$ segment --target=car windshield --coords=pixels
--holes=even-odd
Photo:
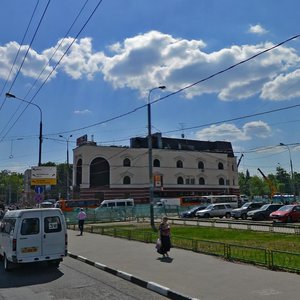
[[[243,204],[241,208],[248,208],[249,207],[251,203],[245,203],[244,206]]]
[[[200,207],[195,207],[187,211],[187,213],[191,213],[196,212],[199,208]]]
[[[206,209],[211,209],[215,206],[212,204],[208,206],[207,205]]]
[[[261,208],[261,210],[265,210],[271,205],[269,204],[265,204],[267,205],[263,205]]]
[[[286,205],[281,207],[277,210],[282,211],[288,211],[292,210],[293,206],[291,205]]]

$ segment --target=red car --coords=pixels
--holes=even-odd
[[[270,218],[274,221],[285,222],[293,222],[300,221],[300,205],[284,205],[276,211],[275,211],[270,214]]]

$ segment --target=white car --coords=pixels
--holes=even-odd
[[[225,216],[226,218],[230,218],[232,209],[233,209],[230,204],[223,203],[221,204],[211,204],[204,209],[196,212],[196,217],[201,218],[219,217],[221,218]]]

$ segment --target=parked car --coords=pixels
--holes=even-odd
[[[277,210],[273,212],[270,214],[270,218],[274,221],[285,222],[293,222],[300,221],[300,205],[284,205]]]
[[[247,212],[261,208],[265,203],[259,202],[246,202],[246,203],[241,206],[243,207],[237,208],[232,210],[231,215],[233,218],[238,219],[240,218],[244,220],[247,219]]]
[[[251,218],[253,220],[263,221],[264,220],[269,220],[270,218],[270,214],[278,209],[284,205],[282,204],[266,204],[261,207],[261,208],[256,210],[250,211],[247,214],[247,218]]]
[[[189,210],[182,212],[180,215],[181,218],[192,218],[196,217],[196,213],[197,211],[205,209],[208,206],[206,205],[199,205],[201,206],[196,206],[192,208]]]
[[[204,209],[196,212],[196,217],[201,218],[219,217],[221,218],[225,216],[226,218],[230,218],[231,216],[231,214],[232,208],[230,204],[222,203],[224,204],[211,204]]]

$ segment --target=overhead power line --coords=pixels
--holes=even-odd
[[[74,43],[78,37],[84,29],[89,22],[92,17],[102,2],[104,0],[100,0],[91,13],[88,18],[79,31],[73,39],[69,46],[67,47],[65,51],[61,57],[49,73],[45,80],[37,90],[35,94],[30,99],[25,107],[19,115],[17,119],[15,121],[7,131],[3,137],[2,137],[1,141],[3,141],[3,140],[14,126],[28,107],[30,105],[41,90],[52,74],[58,66],[67,53]]]
[[[8,75],[2,89],[0,93],[0,96],[2,96],[3,92],[5,89],[10,77],[17,60],[18,57],[22,46],[23,46],[24,41],[27,34],[32,21],[39,3],[39,0],[38,0],[35,6],[29,22],[26,29],[20,44],[16,55],[15,57],[12,65]],[[0,112],[6,100],[6,98],[5,98],[0,107]]]

